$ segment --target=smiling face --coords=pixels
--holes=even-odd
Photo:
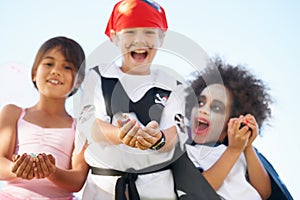
[[[33,80],[38,88],[40,94],[52,98],[66,98],[72,89],[76,73],[76,70],[73,64],[66,59],[61,52],[60,47],[55,47],[44,54],[33,76]]]
[[[120,48],[123,55],[122,68],[121,66],[122,71],[126,73],[137,74],[149,74],[150,70],[149,68],[155,56],[157,49],[161,45],[163,38],[163,33],[160,29],[154,28],[126,28],[117,33],[116,34],[112,32],[113,36],[113,40],[118,47]]]
[[[199,108],[194,115],[192,123],[192,136],[194,141],[199,144],[221,141],[225,138],[226,134],[226,124],[229,118],[232,101],[231,93],[221,84],[213,84],[206,87],[201,93],[198,100],[199,104]]]

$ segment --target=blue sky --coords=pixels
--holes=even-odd
[[[246,1],[230,0],[226,1],[180,0],[157,0],[165,9],[167,16],[170,30],[180,33],[197,43],[210,55],[218,54],[228,62],[234,64],[245,64],[255,74],[266,82],[275,101],[273,108],[273,118],[270,122],[271,126],[263,128],[264,137],[257,139],[255,144],[264,155],[269,159],[284,181],[295,199],[300,199],[300,193],[297,187],[300,176],[298,168],[300,157],[296,155],[300,150],[298,129],[296,117],[300,110],[298,104],[300,96],[297,80],[300,69],[300,61],[298,55],[300,51],[300,34],[299,17],[300,2],[291,0],[283,1],[260,0]],[[0,99],[0,106],[9,103],[16,103],[22,106],[31,106],[36,99],[36,93],[32,86],[30,79],[30,69],[37,51],[41,44],[46,40],[54,36],[63,35],[77,40],[83,47],[87,56],[96,48],[107,39],[103,32],[115,0],[91,0],[87,1],[31,0],[25,1],[8,0],[0,2],[0,86],[1,90]],[[179,71],[183,69],[179,66],[174,66]]]

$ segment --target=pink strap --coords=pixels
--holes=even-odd
[[[22,108],[22,111],[20,115],[19,119],[21,119],[25,116],[26,112],[26,109],[24,108]]]

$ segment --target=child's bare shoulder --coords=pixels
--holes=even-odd
[[[13,104],[8,104],[4,106],[1,111],[1,117],[8,116],[11,118],[18,117],[20,114],[22,110],[23,109],[18,106]]]

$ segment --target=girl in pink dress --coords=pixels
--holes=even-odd
[[[0,180],[5,180],[6,183],[0,192],[0,199],[73,199],[72,192],[79,191],[85,182],[88,170],[88,166],[83,158],[84,148],[81,153],[72,155],[74,146],[75,126],[75,120],[66,112],[65,103],[67,98],[75,93],[84,77],[85,65],[85,55],[80,45],[73,40],[65,37],[55,37],[45,42],[39,50],[35,59],[32,69],[32,82],[39,92],[39,101],[31,107],[27,108],[22,108],[11,104],[4,106],[0,114],[0,139],[2,143],[0,147]]]

